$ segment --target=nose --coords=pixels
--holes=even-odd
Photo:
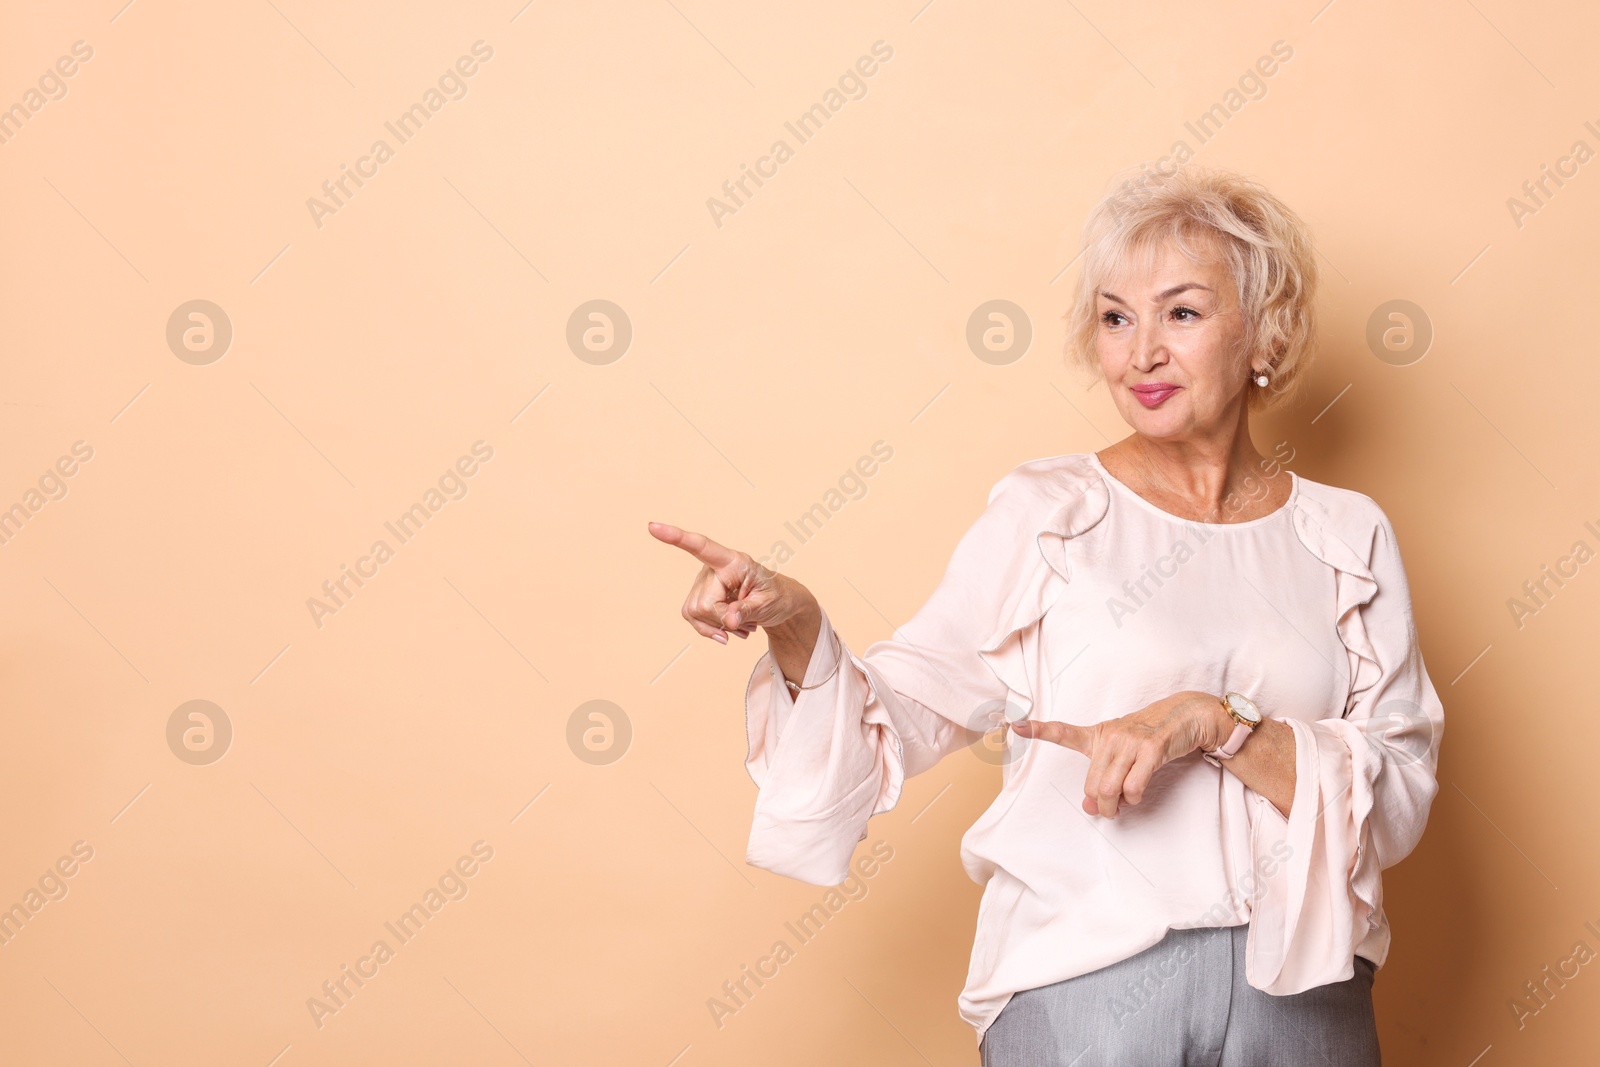
[[[1159,326],[1145,315],[1135,324],[1132,349],[1132,365],[1143,374],[1165,361],[1164,339],[1159,330]]]

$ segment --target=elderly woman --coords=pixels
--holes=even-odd
[[[704,563],[682,612],[698,633],[720,642],[764,628],[770,641],[747,686],[748,770],[759,787],[747,862],[818,886],[842,882],[870,817],[897,805],[906,778],[971,745],[1003,766],[1001,792],[961,841],[964,868],[984,889],[961,1014],[976,1030],[985,1067],[1042,1064],[1376,1065],[1380,1061],[1370,987],[1390,948],[1380,875],[1417,845],[1434,793],[1443,708],[1421,658],[1395,529],[1370,496],[1304,478],[1257,451],[1249,415],[1288,394],[1314,350],[1315,257],[1302,221],[1268,191],[1238,176],[1193,168],[1107,195],[1089,218],[1068,336],[1073,358],[1097,369],[1132,434],[1103,450],[1026,461],[999,479],[927,603],[891,638],[854,653],[806,587],[696,533],[652,523],[651,533]],[[986,729],[998,725],[999,748],[983,746]]]

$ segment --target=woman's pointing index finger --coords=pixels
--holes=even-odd
[[[659,540],[677,546],[713,568],[723,567],[736,560],[736,553],[702,534],[660,522],[650,522],[648,526],[649,532]]]

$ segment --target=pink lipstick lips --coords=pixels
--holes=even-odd
[[[1146,408],[1156,408],[1181,388],[1170,383],[1156,382],[1138,385],[1131,387],[1132,392]]]

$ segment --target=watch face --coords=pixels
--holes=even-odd
[[[1230,692],[1226,695],[1226,699],[1231,707],[1240,717],[1253,724],[1259,724],[1261,720],[1261,715],[1255,704],[1242,694]]]

